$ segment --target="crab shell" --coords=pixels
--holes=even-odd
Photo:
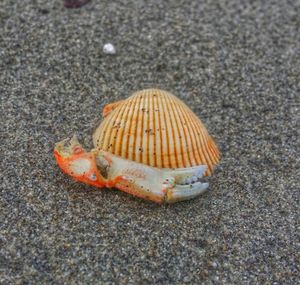
[[[170,93],[159,89],[147,89],[135,93],[125,100],[110,104],[105,107],[103,113],[105,118],[95,130],[93,136],[93,142],[95,147],[126,159],[154,167],[161,168],[184,168],[207,164],[208,168],[205,174],[209,176],[220,159],[220,154],[218,148],[201,121],[186,104]]]

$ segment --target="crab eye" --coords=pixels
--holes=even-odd
[[[74,148],[74,153],[77,154],[81,153],[82,151],[82,147],[78,146]]]
[[[95,173],[93,173],[90,177],[91,180],[93,181],[97,180],[97,177]]]

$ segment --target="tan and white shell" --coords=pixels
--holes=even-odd
[[[95,147],[129,160],[160,168],[182,168],[200,165],[207,165],[208,169],[205,175],[210,175],[215,165],[219,163],[220,154],[217,146],[202,122],[187,105],[169,92],[157,89],[149,89],[138,91],[128,98],[115,104],[111,111],[107,115],[96,129],[93,135],[93,142]]]

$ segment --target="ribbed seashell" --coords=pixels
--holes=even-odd
[[[214,167],[219,161],[220,157],[219,151],[215,143],[208,133],[205,127],[199,118],[179,99],[170,93],[159,89],[148,89],[137,92],[116,106],[104,119],[94,132],[93,138],[94,146],[124,158],[148,165],[160,168],[176,168],[189,167],[204,164],[208,166],[207,175],[211,174]]]

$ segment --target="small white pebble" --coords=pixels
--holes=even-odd
[[[216,262],[212,262],[211,264],[213,268],[217,268],[217,263]]]
[[[105,43],[107,44],[104,44],[103,48],[103,52],[106,54],[108,54],[112,55],[116,54],[116,50],[114,46],[110,43]]]

